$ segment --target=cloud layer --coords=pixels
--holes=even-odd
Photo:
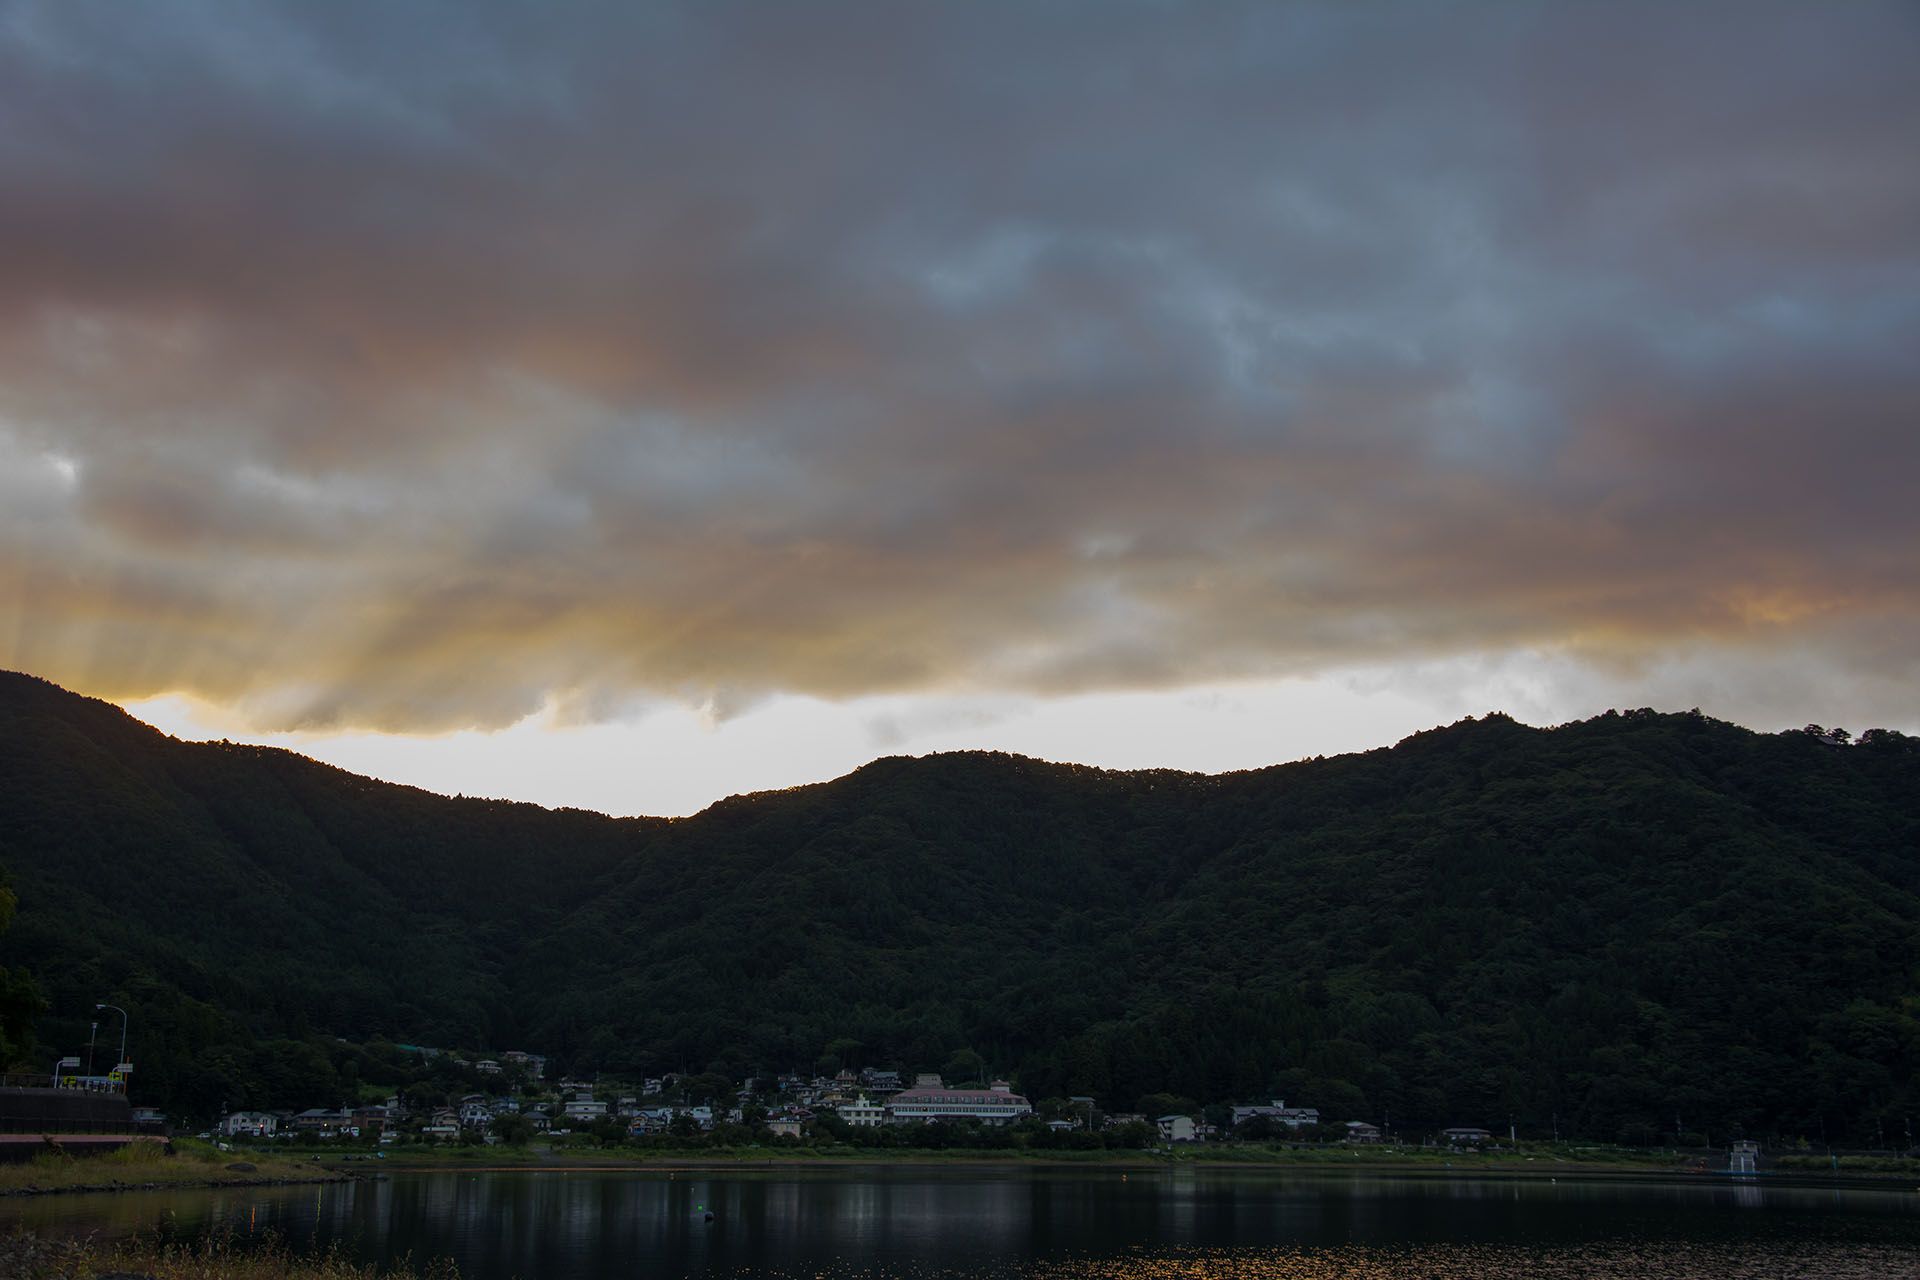
[[[858,5],[0,4],[0,661],[107,697],[190,691],[274,728],[440,729],[507,725],[548,702],[592,720],[662,697],[728,709],[767,695],[1154,687],[1527,649],[1623,670],[1724,653],[1730,668],[1800,654],[1821,679],[1915,689],[1920,367],[1920,18],[1909,4],[1681,6]]]

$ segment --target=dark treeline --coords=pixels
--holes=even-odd
[[[1115,1111],[1155,1094],[1206,1101],[1279,1099],[1408,1131],[1456,1122],[1632,1140],[1683,1131],[1891,1142],[1919,1101],[1920,744],[1897,733],[1760,735],[1698,715],[1631,712],[1541,731],[1495,716],[1415,736],[1395,748],[1238,774],[1116,773],[981,753],[880,761],[834,783],[728,800],[687,821],[633,820],[428,794],[355,777],[281,751],[170,740],[111,708],[25,677],[0,676],[0,854],[21,904],[0,963],[32,970],[51,1008],[37,1026],[46,1057],[84,1043],[95,999],[132,1008],[138,1096],[205,1115],[237,1088],[299,1106],[293,1076],[336,1081],[361,1049],[334,1038],[546,1052],[557,1070],[744,1075],[842,1065],[1009,1074],[1032,1097],[1090,1094]]]

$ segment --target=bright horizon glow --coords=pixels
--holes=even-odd
[[[232,739],[288,749],[353,772],[446,795],[482,796],[629,816],[687,816],[727,796],[829,781],[881,757],[984,749],[1112,769],[1169,768],[1213,774],[1369,750],[1462,718],[1500,710],[1528,724],[1549,725],[1640,704],[1681,711],[1694,704],[1675,694],[1698,678],[1679,670],[1668,680],[1623,682],[1611,688],[1579,686],[1575,665],[1536,654],[1496,661],[1474,659],[1407,667],[1354,668],[1319,679],[1218,684],[1163,691],[1102,693],[1050,699],[988,696],[874,696],[837,703],[783,695],[721,720],[696,708],[661,705],[638,717],[594,723],[565,723],[551,706],[503,730],[414,735],[369,732],[279,733],[253,731],[212,704],[178,694],[124,702],[129,714],[186,740]],[[1747,723],[1762,732],[1793,726],[1809,704],[1779,706],[1774,722]]]
[[[1290,681],[1271,684],[1087,695],[1063,699],[899,697],[836,703],[784,695],[721,722],[690,708],[663,707],[636,719],[593,724],[559,724],[550,707],[503,730],[420,735],[373,733],[248,733],[211,705],[179,694],[124,704],[131,715],[189,741],[229,738],[292,750],[354,772],[447,795],[486,796],[628,816],[688,816],[727,796],[830,781],[882,757],[985,749],[1113,769],[1171,768],[1212,773],[1276,764],[1318,754],[1341,754],[1390,744],[1433,723],[1433,708],[1399,694],[1365,694],[1331,681]]]

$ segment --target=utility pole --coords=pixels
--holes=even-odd
[[[86,1075],[90,1078],[93,1074],[93,1059],[95,1039],[99,1022],[95,1020],[90,1023],[90,1029],[86,1068]]]
[[[105,1010],[111,1010],[120,1014],[122,1019],[122,1032],[119,1057],[117,1061],[116,1071],[123,1069],[128,1065],[126,1055],[129,1017],[126,1010],[114,1005],[105,1003],[96,1003],[95,1007],[96,1011]],[[122,1081],[122,1088],[124,1093],[126,1082],[123,1074]]]

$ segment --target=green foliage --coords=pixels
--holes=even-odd
[[[314,1254],[301,1253],[276,1236],[259,1239],[220,1234],[185,1242],[139,1239],[109,1242],[41,1237],[17,1230],[0,1236],[0,1273],[18,1280],[80,1280],[84,1277],[138,1275],[157,1280],[459,1280],[458,1268],[449,1260],[437,1260],[420,1269],[405,1260],[389,1268],[353,1262],[336,1245]]]
[[[224,743],[188,744],[167,738],[111,707],[24,676],[0,675],[0,852],[28,906],[3,944],[0,963],[33,961],[52,1005],[40,1037],[58,1053],[84,1047],[96,1000],[128,1008],[138,1094],[206,1114],[224,1100],[209,1063],[242,1081],[254,1041],[334,1035],[440,1045],[512,1043],[525,1037],[505,999],[504,972],[541,930],[594,892],[594,883],[661,823],[618,822],[595,815],[479,800],[457,801],[367,781],[288,753]]]
[[[556,1070],[712,1074],[696,1091],[723,1100],[740,1077],[832,1064],[1012,1077],[1031,1097],[1093,1095],[1109,1111],[1277,1098],[1408,1132],[1452,1123],[1612,1138],[1623,1132],[1859,1136],[1898,1129],[1920,1097],[1920,743],[1896,732],[1755,734],[1700,716],[1631,712],[1541,731],[1495,716],[1417,735],[1390,750],[1222,776],[1110,772],[981,753],[878,762],[834,783],[728,800],[687,821],[624,820],[422,793],[354,777],[278,751],[170,741],[108,707],[17,676],[0,681],[0,848],[28,902],[0,960],[35,957],[53,1000],[40,1037],[56,1047],[84,1043],[86,1013],[99,998],[132,1008],[142,1096],[208,1112],[243,1095],[281,1105],[332,1103],[373,1082],[421,1080],[418,1067],[326,1037],[544,1051]]]
[[[33,1024],[48,1006],[37,985],[23,970],[0,967],[0,1072],[24,1060],[30,1045]],[[0,935],[5,935],[14,915],[17,898],[0,874]]]
[[[516,1147],[524,1147],[536,1133],[533,1121],[524,1115],[511,1114],[496,1119],[493,1126],[494,1131],[505,1145]]]

